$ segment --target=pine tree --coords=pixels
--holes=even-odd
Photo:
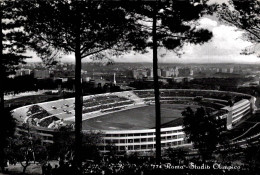
[[[56,56],[58,52],[69,53],[75,53],[75,137],[76,135],[75,160],[80,167],[80,156],[82,140],[81,136],[82,126],[82,102],[83,104],[81,77],[81,59],[91,56],[100,56],[100,53],[104,53],[109,49],[109,53],[116,55],[131,49],[142,50],[147,38],[145,31],[142,31],[138,24],[136,26],[136,18],[121,7],[119,3],[115,2],[95,1],[84,1],[56,0],[49,1],[35,0],[23,2],[20,5],[20,9],[26,17],[26,21],[24,27],[25,31],[29,33],[31,46],[44,59],[48,59]]]
[[[212,158],[212,154],[216,149],[217,144],[221,143],[222,137],[221,133],[223,131],[219,129],[220,125],[222,122],[221,120],[210,114],[207,110],[202,107],[197,109],[195,112],[189,107],[182,112],[183,117],[183,131],[184,131],[187,138],[190,142],[192,142],[194,148],[199,150],[200,155],[202,156],[202,160],[204,161],[209,159]]]
[[[26,51],[26,44],[25,46],[27,40],[26,35],[21,29],[22,25],[22,16],[17,14],[15,16],[13,12],[16,10],[15,5],[15,1],[9,0],[2,0],[0,3],[0,85],[0,111],[1,115],[0,134],[0,164],[2,171],[7,159],[7,155],[5,150],[8,144],[8,138],[14,134],[15,123],[10,112],[5,109],[4,104],[4,91],[5,79],[9,74],[13,74],[16,68],[19,63],[23,63],[23,59],[28,58],[22,54]]]
[[[153,66],[154,88],[155,101],[156,123],[156,161],[158,165],[160,163],[161,153],[161,135],[160,137],[161,129],[160,102],[160,97],[158,77],[158,71],[157,73],[158,65],[158,55],[157,50],[160,48],[164,48],[173,52],[180,56],[183,54],[182,49],[185,43],[197,44],[201,44],[210,40],[212,36],[211,32],[205,29],[199,28],[196,22],[202,15],[209,13],[209,8],[207,4],[207,0],[197,2],[193,0],[173,1],[167,0],[165,1],[157,0],[155,1],[151,1],[145,2],[143,1],[133,4],[130,3],[126,8],[132,11],[140,16],[140,21],[139,25],[150,34],[152,41],[147,43],[146,47],[151,47],[153,50]]]
[[[22,30],[21,28],[23,24],[23,17],[17,13],[13,13],[17,10],[15,7],[15,1],[11,0],[12,1],[4,0],[0,2],[0,59],[0,80],[1,84],[0,89],[0,110],[3,111],[4,107],[4,89],[3,91],[4,80],[7,75],[14,73],[15,69],[16,69],[16,65],[23,62],[23,59],[28,58],[22,54],[25,53],[26,49],[26,43],[27,39],[26,35]]]
[[[252,42],[252,45],[245,48],[242,52],[242,54],[257,54],[258,57],[260,57],[260,51],[259,53],[260,47],[259,43],[260,41],[260,16],[259,18],[260,10],[260,1],[258,0],[243,0],[239,1],[235,0],[231,0],[228,4],[223,4],[218,6],[218,13],[219,19],[230,25],[236,26],[238,28],[244,31],[245,32],[244,37],[248,41]]]

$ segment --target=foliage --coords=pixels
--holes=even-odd
[[[53,138],[55,141],[52,145],[51,144],[49,149],[50,153],[50,158],[53,159],[57,159],[59,158],[63,160],[71,160],[72,158],[72,153],[74,148],[74,144],[75,138],[72,127],[68,126],[63,126],[65,127],[61,127],[55,131],[54,136],[54,138]]]
[[[101,143],[103,143],[102,133],[98,132],[97,132],[89,131],[91,132],[83,133],[83,138],[82,159],[85,160],[93,160],[97,162],[101,160],[101,157],[98,145]]]
[[[49,148],[49,157],[53,159],[59,159],[63,160],[72,161],[74,157],[74,153],[75,149],[74,150],[75,142],[75,137],[74,132],[72,127],[68,126],[65,126],[61,127],[55,132],[54,137],[54,142]],[[83,140],[81,156],[82,156],[82,160],[92,160],[99,161],[100,159],[100,155],[98,147],[98,144],[102,142],[101,139],[102,141],[101,133],[87,132],[89,133],[83,133],[82,136]]]
[[[107,143],[105,147],[107,147],[104,149],[108,150],[108,153],[105,153],[109,156],[107,157],[112,157],[118,153],[117,148],[114,143],[110,142],[108,143]]]
[[[259,57],[260,56],[259,52],[260,32],[260,28],[259,26],[260,20],[259,16],[260,12],[260,1],[258,0],[240,0],[242,1],[234,0],[230,0],[230,5],[224,4],[218,7],[218,15],[220,19],[227,23],[235,26],[245,31],[246,32],[244,36],[249,41],[253,43],[253,45],[246,48],[243,51],[244,54],[248,54],[257,53]]]
[[[150,1],[146,2],[141,1],[134,4],[132,3],[126,4],[129,6],[125,8],[128,9],[139,16],[139,25],[151,35],[149,36],[153,36],[152,31],[152,18],[155,10],[157,21],[156,25],[156,29],[158,44],[157,42],[158,47],[165,48],[174,52],[179,56],[183,53],[181,49],[186,43],[197,44],[201,44],[210,40],[212,36],[212,33],[206,29],[200,28],[196,22],[201,16],[207,13],[208,5],[207,7],[206,1],[199,3],[194,4],[192,1],[158,1],[156,5],[155,2]],[[149,40],[146,46],[152,46],[153,41]]]
[[[20,162],[23,168],[23,173],[25,173],[26,169],[32,162],[33,161],[41,162],[47,159],[47,151],[46,147],[42,144],[42,142],[40,138],[36,133],[36,131],[32,127],[27,124],[23,124],[22,126],[18,126],[18,131],[12,139],[11,137],[11,141],[8,148],[9,158],[10,160]]]
[[[1,1],[0,2],[0,85],[1,83],[0,90],[0,112],[4,114],[4,91],[3,84],[5,84],[4,81],[7,75],[14,73],[15,68],[16,70],[16,65],[23,62],[23,61],[26,57],[22,55],[25,52],[26,48],[25,44],[27,40],[26,34],[20,30],[20,29],[22,25],[22,16],[18,14],[14,16],[13,12],[17,9],[13,8],[13,6],[15,1],[13,0],[3,0]]]
[[[167,158],[168,156],[171,160],[171,164],[172,163],[175,165],[180,165],[182,164],[183,166],[183,161],[187,160],[186,159],[186,156],[188,152],[188,151],[182,148],[168,148],[166,151]]]
[[[9,142],[9,138],[12,137],[15,131],[15,127],[16,125],[15,121],[12,116],[10,112],[6,110],[2,114],[4,115],[1,115],[0,130],[0,167],[2,170],[3,172],[3,169],[5,166],[8,156],[7,151],[6,153],[6,149],[8,146]]]
[[[228,138],[225,138],[221,144],[217,149],[216,153],[223,163],[227,163],[232,162],[239,160],[241,160],[241,156],[240,153],[244,151],[243,150],[238,144],[232,144]]]
[[[143,51],[148,47],[152,46],[152,42],[150,38],[152,34],[151,20],[153,13],[153,9],[155,2],[149,2],[142,1],[133,3],[133,2],[74,1],[65,0],[61,1],[45,1],[33,0],[21,4],[21,8],[27,19],[24,23],[25,30],[30,34],[30,42],[33,49],[48,62],[53,59],[58,58],[62,55],[57,52],[70,53],[76,52],[76,35],[80,34],[80,57],[84,58],[88,56],[94,56],[93,59],[102,59],[108,55],[117,55],[124,52],[132,50],[137,51]],[[201,4],[188,1],[176,1],[172,2],[166,1],[160,1],[157,8],[159,12],[157,15],[159,21],[157,25],[157,31],[158,43],[160,47],[164,47],[175,52],[179,55],[181,50],[185,43],[200,44],[206,42],[212,37],[212,33],[205,29],[200,28],[195,21],[205,14],[208,7],[205,0]]]
[[[100,57],[101,52],[109,49],[113,50],[112,55],[130,48],[135,47],[131,42],[126,43],[127,38],[128,36],[132,38],[132,43],[136,42],[135,40],[141,41],[140,38],[147,38],[146,34],[135,24],[135,20],[130,16],[127,13],[124,9],[120,8],[120,3],[97,1],[71,1],[67,0],[57,1],[58,0],[50,1],[33,0],[21,4],[21,9],[23,9],[27,19],[24,28],[30,34],[31,40],[31,47],[36,50],[39,55],[47,59],[56,58],[61,55],[56,52],[73,53],[76,51],[77,35],[79,35],[80,53],[80,58],[85,58],[85,57],[97,54],[97,57]],[[140,42],[138,46],[142,46]]]
[[[206,160],[211,158],[212,157],[212,153],[216,150],[216,147],[222,139],[220,126],[219,122],[221,122],[221,120],[219,120],[214,117],[207,111],[202,107],[197,109],[195,112],[189,107],[182,112],[183,118],[183,129],[186,135],[187,139],[193,143],[194,148],[198,150],[203,160]]]
[[[243,152],[245,153],[245,160],[244,160],[246,164],[248,164],[250,167],[255,168],[258,166],[259,166],[260,162],[260,144],[258,143],[249,143],[246,148],[245,148]]]
[[[26,44],[28,40],[26,34],[23,30],[22,32],[23,21],[23,17],[20,13],[15,13],[17,9],[15,7],[15,1],[11,0],[3,0],[0,4],[1,16],[0,14],[1,22],[1,33],[2,31],[1,39],[3,47],[4,48],[1,48],[3,53],[2,53],[1,57],[3,73],[7,75],[15,72],[16,66],[20,63],[24,63],[23,60],[28,57],[22,55],[25,53],[26,49]]]

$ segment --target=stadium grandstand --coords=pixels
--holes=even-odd
[[[94,131],[102,133],[103,141],[100,145],[100,151],[106,152],[106,145],[110,144],[114,144],[118,151],[149,151],[155,149],[155,128],[154,95],[153,90],[137,90],[133,91],[129,91],[83,96],[83,118],[82,127],[85,132]],[[161,130],[161,143],[163,148],[192,145],[185,140],[185,135],[182,129],[182,117],[181,112],[188,106],[194,109],[202,106],[211,110],[213,115],[226,120],[226,127],[231,130],[233,126],[255,110],[255,97],[246,94],[213,90],[174,89],[161,89],[160,92],[162,129]],[[12,113],[19,123],[26,123],[35,128],[40,136],[42,136],[43,141],[51,143],[54,141],[52,133],[56,132],[56,129],[62,126],[70,125],[74,126],[75,118],[75,105],[74,98],[70,98],[24,106],[13,110]]]

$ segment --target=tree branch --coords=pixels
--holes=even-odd
[[[260,39],[260,36],[259,36],[249,29],[243,26],[243,24],[239,23],[238,20],[233,18],[231,14],[227,12],[228,13],[224,13],[231,19],[226,18],[223,14],[222,17],[223,19],[232,24],[241,28],[245,30],[257,38]]]
[[[115,44],[117,43],[115,42],[113,43],[112,43],[107,46],[97,50],[93,51],[81,56],[81,60],[82,59],[86,57],[100,52],[106,50],[110,48]]]

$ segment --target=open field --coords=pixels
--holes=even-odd
[[[155,127],[155,108],[154,104],[149,106],[141,107],[137,108],[113,113],[90,119],[83,121],[82,128],[86,130],[122,130],[145,129],[150,129]],[[190,105],[178,104],[162,104],[161,107],[161,124],[163,125],[179,118],[182,118],[181,112],[187,107]],[[192,108],[196,108],[200,106],[191,106]]]

